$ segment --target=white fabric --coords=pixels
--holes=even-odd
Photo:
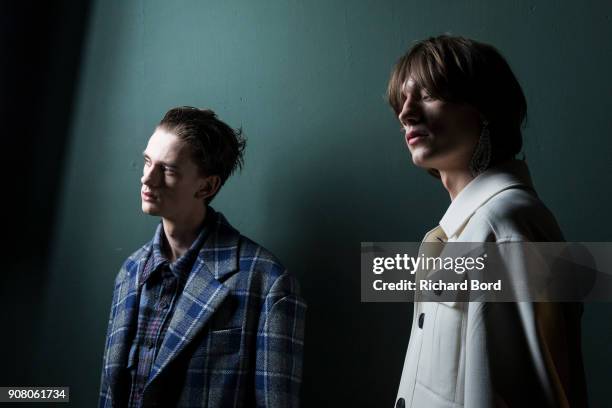
[[[555,367],[569,365],[561,352],[561,361],[557,361],[559,354],[549,350],[560,350],[546,343],[547,339],[566,336],[564,332],[543,333],[539,328],[537,304],[533,303],[420,302],[418,294],[414,305],[413,324],[396,401],[402,397],[406,407],[425,408],[467,407],[471,408],[515,406],[567,406],[568,397]],[[547,241],[563,241],[563,237],[553,216],[535,194],[527,167],[523,161],[513,161],[487,171],[470,182],[453,201],[437,227],[427,233],[423,242],[449,241],[454,242]],[[563,320],[562,316],[553,305],[551,315]],[[419,329],[418,320],[423,312],[423,327]],[[584,380],[579,372],[573,379]]]

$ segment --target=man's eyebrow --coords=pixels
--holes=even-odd
[[[159,162],[163,165],[168,168],[174,169],[178,169],[179,168],[178,163],[174,164],[176,163]],[[147,151],[143,151],[143,157],[150,160],[150,158],[146,152]]]

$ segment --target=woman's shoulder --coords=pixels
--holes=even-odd
[[[553,214],[540,199],[533,190],[526,188],[509,188],[498,193],[478,208],[464,229],[461,235],[462,240],[473,237],[474,241],[478,238],[483,241],[563,241],[563,235]]]

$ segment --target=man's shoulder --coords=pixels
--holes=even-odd
[[[499,193],[477,210],[474,216],[474,221],[478,220],[493,229],[498,240],[521,237],[521,240],[536,241],[557,241],[562,240],[562,234],[553,214],[532,190],[521,188],[510,188]]]
[[[151,243],[147,242],[128,256],[123,262],[118,273],[116,278],[116,282],[122,281],[128,279],[135,279],[136,277],[139,266],[144,262],[145,262],[150,253]]]
[[[300,296],[300,290],[298,282],[295,276],[289,272],[277,257],[270,251],[261,245],[249,238],[242,235],[240,237],[238,252],[238,259],[239,267],[238,271],[239,279],[245,279],[251,282],[250,288],[258,287],[261,292],[273,297],[296,296]]]
[[[245,274],[248,273],[251,277],[262,278],[266,280],[274,281],[282,275],[288,273],[285,267],[281,262],[272,252],[250,238],[240,234],[236,253],[239,273]]]
[[[268,265],[275,270],[283,270],[285,269],[281,262],[272,252],[253,240],[241,234],[239,241],[239,245],[238,256],[240,261],[251,261],[263,265]]]
[[[237,270],[226,283],[231,286],[241,287],[245,285],[249,287],[251,291],[255,290],[262,293],[273,294],[295,294],[299,293],[299,287],[296,279],[285,267],[278,257],[262,245],[231,227],[231,230],[225,230],[223,234],[233,234],[236,245],[234,249],[237,265]]]
[[[240,269],[245,269],[247,266],[250,270],[254,267],[258,269],[261,268],[268,270],[272,273],[282,273],[285,269],[279,259],[270,251],[263,246],[243,234],[229,223],[222,213],[218,212],[218,226],[216,232],[217,236],[212,245],[218,245],[221,250],[227,245],[236,245],[235,249],[239,264]]]
[[[147,242],[128,256],[125,261],[124,264],[130,263],[136,263],[142,261],[142,260],[147,258],[150,252],[151,246],[151,242]]]

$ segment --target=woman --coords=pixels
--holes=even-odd
[[[399,60],[392,73],[388,88],[389,103],[397,114],[413,163],[440,179],[453,201],[436,228],[426,234],[424,241],[475,242],[541,241],[562,241],[563,237],[554,218],[535,193],[525,162],[514,158],[522,148],[521,130],[526,114],[526,101],[520,86],[507,63],[494,47],[465,38],[444,35],[419,42]],[[580,304],[543,303],[417,302],[414,306],[413,325],[395,407],[505,407],[586,406],[586,392],[580,347]]]

